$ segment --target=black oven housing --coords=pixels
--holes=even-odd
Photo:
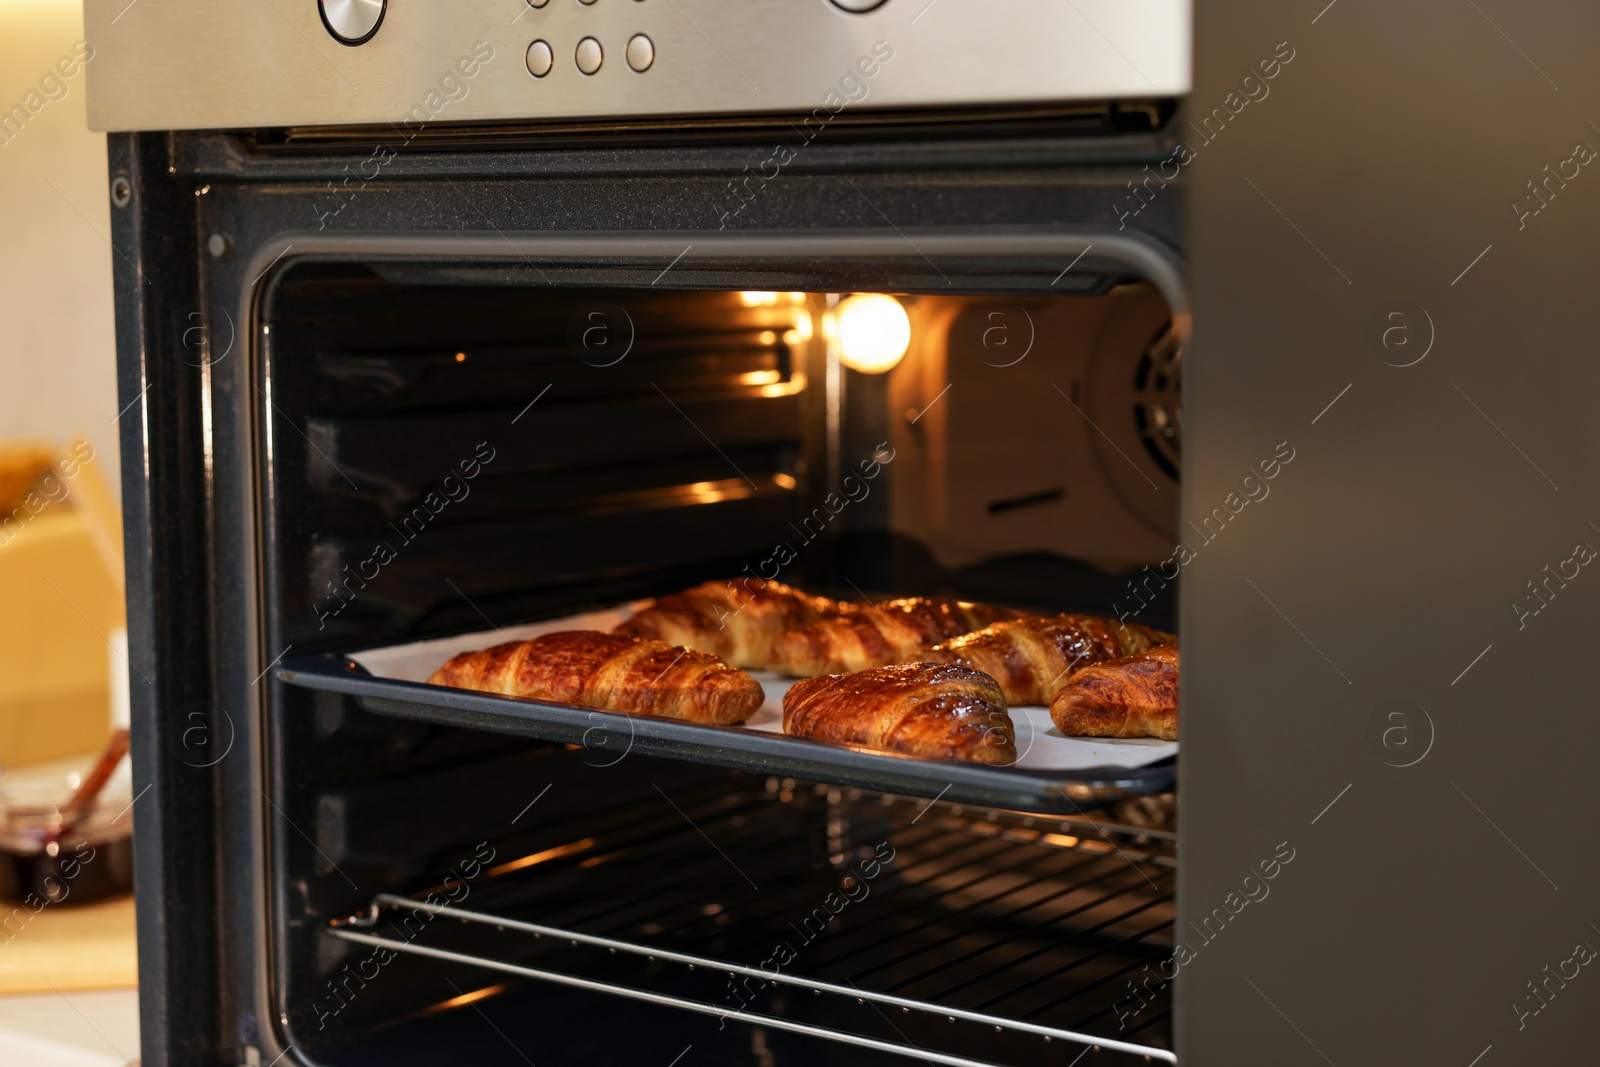
[[[137,763],[155,787],[141,805],[141,907],[146,1055],[150,1062],[208,1063],[256,1046],[268,1062],[294,1040],[292,1009],[279,1000],[289,968],[314,966],[314,959],[276,955],[282,929],[305,920],[296,907],[328,915],[365,906],[359,897],[306,900],[302,869],[319,865],[319,850],[295,828],[318,814],[282,807],[321,739],[304,692],[287,697],[272,671],[283,647],[269,575],[275,535],[264,516],[296,490],[262,453],[263,421],[295,408],[264,369],[267,294],[292,265],[363,257],[476,263],[525,271],[530,256],[639,286],[693,244],[678,269],[689,287],[867,289],[897,281],[938,289],[941,267],[999,291],[1048,288],[1067,263],[1153,280],[1181,316],[1185,302],[1177,250],[1181,189],[1175,185],[1123,234],[1107,223],[1117,191],[1160,155],[1161,133],[1126,131],[1150,120],[1109,109],[1087,130],[1062,119],[939,130],[893,124],[809,151],[741,215],[739,229],[718,230],[716,203],[755,149],[665,130],[651,143],[611,150],[548,139],[466,150],[418,146],[399,153],[330,216],[329,198],[389,132],[351,131],[347,142],[306,148],[228,134],[113,135],[112,173],[131,182],[132,203],[116,212],[117,244],[130,255],[119,275],[119,344],[124,382],[137,378],[124,428],[127,486],[135,659],[157,665],[137,698]],[[301,644],[295,651],[316,651],[316,635],[297,619]],[[367,625],[365,643],[384,639],[383,625]]]

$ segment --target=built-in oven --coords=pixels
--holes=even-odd
[[[1545,586],[1507,628],[1477,580],[1448,593],[1443,582],[1548,534],[1554,497],[1461,514],[1464,470],[1494,484],[1551,455],[1511,381],[1454,338],[1449,371],[1432,341],[1477,313],[1492,259],[1432,287],[1392,280],[1357,218],[1335,233],[1288,179],[1351,144],[1345,117],[1308,122],[1355,54],[1344,6],[1287,16],[1241,3],[1202,5],[1196,84],[1186,2],[917,0],[506,0],[426,7],[361,0],[211,6],[88,0],[90,116],[110,137],[133,687],[142,1013],[146,1064],[936,1064],[1578,1062],[1582,950],[1587,859],[1554,847],[1543,804],[1593,813],[1586,778],[1527,774],[1531,750],[1495,764],[1485,714],[1518,683],[1515,662],[1553,664],[1572,633],[1551,619],[1537,649],[1520,631],[1587,594]],[[561,627],[608,628],[651,599],[704,583],[776,580],[874,609],[893,596],[954,597],[1034,614],[1083,613],[1175,631],[1185,650],[1181,741],[1109,740],[1059,752],[1047,718],[1019,716],[1013,765],[943,760],[426,684],[449,655]],[[1573,699],[1570,676],[1551,666],[1534,700],[1554,709]],[[1558,471],[1563,500],[1594,466]]]

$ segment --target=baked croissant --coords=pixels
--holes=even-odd
[[[1138,624],[1125,624],[1106,618],[1084,615],[1060,615],[998,622],[940,644],[926,654],[929,660],[962,664],[995,677],[1011,706],[1033,705],[1046,706],[1074,672],[1089,665],[1141,652],[1154,646],[1176,642],[1176,636]]]
[[[891,600],[879,605],[863,604],[851,612],[827,618],[787,631],[775,640],[766,665],[788,676],[805,677],[860,671],[881,666],[925,660],[929,649],[944,641],[1003,619],[1016,618],[1020,613],[1009,609],[952,600],[913,597]]]
[[[1075,673],[1049,704],[1052,721],[1065,735],[1124,738],[1153,737],[1169,740],[1178,740],[1179,651],[1177,644],[1158,645],[1140,653],[1090,666]]]
[[[1014,731],[1003,694],[992,678],[963,666],[922,662],[879,667],[856,673],[813,678],[794,683],[783,699],[783,730],[789,735],[856,744],[910,755],[941,757],[1008,765],[1016,762]]]
[[[844,606],[830,598],[810,595],[790,586],[757,578],[743,578],[726,581],[709,581],[685,591],[660,598],[616,628],[614,632],[655,639],[717,655],[731,666],[743,668],[764,667],[774,640],[788,630],[839,612]]]
[[[650,714],[701,723],[732,724],[743,722],[763,703],[764,694],[758,682],[743,670],[732,668],[713,655],[634,636],[587,631],[563,631],[454,656],[431,675],[427,682],[526,699],[550,701],[636,714]]]

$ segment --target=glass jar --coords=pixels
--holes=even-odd
[[[17,901],[36,911],[48,904],[89,902],[127,891],[132,888],[132,787],[126,759],[86,810],[79,812],[69,827],[63,810],[99,757],[94,755],[9,771],[0,776],[0,898]]]

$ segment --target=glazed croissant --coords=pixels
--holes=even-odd
[[[997,621],[1017,617],[1019,613],[1009,609],[952,600],[915,598],[891,600],[880,605],[862,604],[855,610],[789,630],[774,641],[767,665],[785,675],[803,677],[860,671],[875,667],[927,659],[926,652],[940,642]]]
[[[1093,664],[1141,652],[1153,646],[1176,642],[1176,636],[1138,624],[1123,624],[1110,619],[1084,615],[1061,615],[1002,621],[952,639],[930,650],[926,659],[961,664],[986,673],[997,679],[1010,706],[1047,705],[1074,672]]]
[[[1017,761],[1013,728],[1002,692],[989,676],[960,666],[922,662],[879,667],[856,673],[813,678],[794,683],[783,699],[783,730],[789,735],[856,744],[911,755],[950,758],[1009,765]]]
[[[564,631],[460,654],[450,659],[429,677],[428,683],[478,690],[502,695],[720,725],[744,722],[765,699],[760,685],[745,671],[732,668],[713,655],[627,635],[585,631]]]
[[[1177,644],[1158,645],[1138,654],[1096,664],[1076,672],[1049,704],[1052,721],[1065,735],[1124,738],[1153,737],[1169,740],[1178,740],[1179,651]]]
[[[786,631],[839,612],[844,606],[830,598],[810,595],[787,585],[755,578],[742,578],[725,581],[709,581],[682,592],[662,597],[616,628],[614,632],[660,640],[672,645],[681,645],[716,655],[735,668],[759,668],[765,665],[773,642]]]

